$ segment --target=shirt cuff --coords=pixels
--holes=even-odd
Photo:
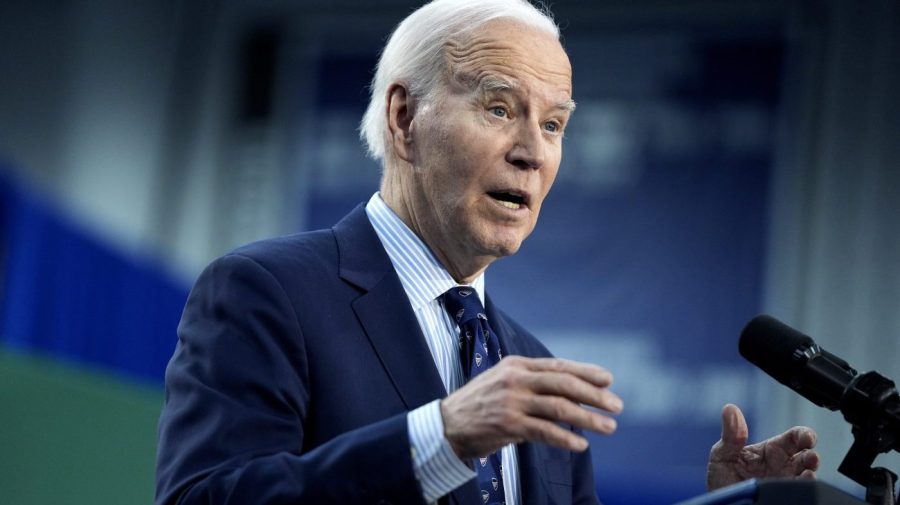
[[[408,432],[412,453],[413,469],[426,503],[432,503],[476,476],[476,472],[458,458],[444,435],[444,427],[439,404],[440,400],[435,400],[408,413]]]

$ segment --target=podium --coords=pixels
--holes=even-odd
[[[675,504],[679,505],[835,505],[866,505],[866,502],[823,482],[810,480],[788,479],[752,479]]]

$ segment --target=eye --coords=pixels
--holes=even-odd
[[[507,109],[503,106],[494,106],[489,108],[489,112],[493,115],[500,118],[505,118],[509,116]]]
[[[544,124],[544,130],[550,133],[558,133],[561,129],[561,124],[555,121],[550,121]]]

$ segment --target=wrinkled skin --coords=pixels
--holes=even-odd
[[[814,479],[819,465],[819,457],[814,449],[817,437],[815,432],[807,427],[794,427],[781,434],[756,444],[746,445],[748,437],[748,428],[742,412],[737,406],[729,404],[724,407],[722,413],[722,438],[711,448],[707,476],[707,489],[713,490],[752,478],[775,477],[794,477]]]
[[[385,202],[426,244],[458,282],[469,283],[497,259],[514,254],[536,225],[543,201],[553,184],[561,161],[563,132],[574,104],[571,100],[571,68],[565,52],[554,36],[510,22],[494,21],[455,42],[446,50],[450,76],[432,100],[416,100],[399,81],[388,89],[388,124],[392,142],[380,191]],[[492,195],[500,192],[517,193],[524,201],[508,207]]]

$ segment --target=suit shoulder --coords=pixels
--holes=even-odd
[[[237,248],[225,254],[223,258],[237,256],[249,259],[271,273],[277,278],[287,274],[293,275],[337,270],[337,245],[331,229],[298,233],[258,241]]]

